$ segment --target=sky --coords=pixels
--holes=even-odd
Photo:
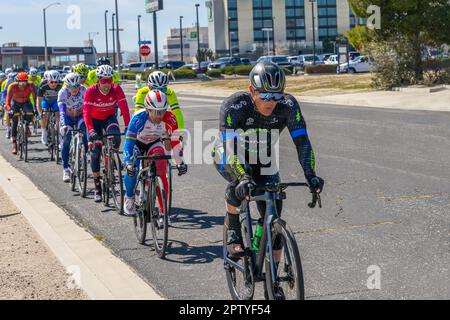
[[[91,35],[98,52],[105,52],[105,23],[104,14],[105,10],[109,10],[108,17],[108,28],[111,28],[111,15],[115,7],[115,0],[59,0],[61,5],[51,7],[47,9],[47,38],[48,46],[83,46],[83,41],[88,39],[90,33],[99,32],[99,35]],[[43,8],[57,0],[0,0],[0,24],[3,28],[0,32],[0,44],[11,42],[19,42],[21,46],[44,46]],[[119,12],[119,26],[125,30],[120,34],[122,51],[137,51],[138,31],[137,16],[142,14],[141,23],[141,38],[153,41],[153,22],[152,15],[145,13],[145,0],[117,0]],[[170,28],[179,28],[179,19],[180,15],[184,16],[183,27],[189,27],[195,25],[196,19],[195,3],[200,3],[199,14],[200,26],[207,26],[207,12],[205,6],[205,0],[164,0],[164,10],[158,13],[158,35],[159,51],[162,51],[163,40],[167,37]],[[112,36],[110,31],[108,36],[110,51],[112,44]]]

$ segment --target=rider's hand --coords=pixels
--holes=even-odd
[[[311,192],[314,193],[321,193],[323,190],[324,185],[325,181],[321,178],[317,176],[308,176],[307,178],[306,176]]]
[[[129,177],[134,177],[136,173],[136,167],[132,164],[126,164],[126,168],[127,174]]]
[[[240,200],[244,200],[247,195],[248,197],[249,193],[249,185],[252,184],[252,180],[251,176],[248,175],[244,175],[243,179],[242,177],[238,185],[236,186],[235,191],[236,197]]]
[[[64,137],[66,136],[69,130],[69,127],[67,126],[62,126],[60,129],[60,134]]]
[[[89,141],[92,143],[99,140],[99,136],[95,130],[91,130],[89,133]]]
[[[178,173],[179,176],[181,176],[187,173],[188,169],[188,166],[183,162],[179,165],[177,165]]]

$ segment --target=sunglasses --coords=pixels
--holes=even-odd
[[[56,81],[49,81],[49,84],[58,84],[58,82]]]
[[[74,85],[68,85],[67,87],[70,89],[76,89],[80,87],[80,84],[76,84]]]
[[[267,101],[275,101],[277,102],[283,100],[285,97],[286,96],[282,93],[260,93],[259,96],[262,100]]]
[[[167,110],[150,110],[150,114],[155,117],[158,116],[164,116]]]
[[[99,79],[99,83],[102,85],[107,84],[112,84],[113,80],[112,82],[112,78],[101,78],[103,79]]]
[[[20,81],[16,81],[20,84],[27,84],[28,82],[29,81],[21,80]]]

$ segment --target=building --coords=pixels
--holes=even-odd
[[[45,57],[45,47],[41,47],[21,46],[17,43],[6,43],[0,49],[0,65],[3,70],[9,67],[23,68],[26,69],[32,66],[39,67],[44,65]],[[92,47],[47,47],[47,51],[49,66],[57,66],[72,65],[81,62],[88,64],[96,64],[96,50]]]
[[[277,54],[293,54],[308,53],[312,51],[313,43],[313,22],[312,15],[314,6],[315,37],[316,47],[319,51],[333,51],[337,35],[344,35],[346,31],[358,24],[365,23],[362,19],[356,18],[349,6],[347,0],[316,0],[312,2],[308,0],[210,0],[205,3],[208,10],[210,48],[220,55],[229,55],[231,46],[233,54],[247,55],[257,52],[264,55],[269,51],[273,52],[274,47]]]
[[[187,28],[183,28],[182,32],[183,36],[183,61],[188,63],[192,63],[196,62],[196,56],[198,49],[197,31],[197,27],[191,27]],[[174,28],[170,30],[170,33],[166,39],[163,46],[163,56],[164,60],[181,60],[181,49],[180,28]],[[199,27],[200,35],[200,49],[209,49],[208,38],[208,27]]]

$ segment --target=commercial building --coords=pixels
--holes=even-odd
[[[0,65],[3,70],[9,67],[24,68],[28,68],[32,66],[39,67],[44,65],[45,57],[45,47],[20,46],[18,43],[6,43],[0,49]],[[92,47],[47,47],[48,63],[49,66],[57,66],[72,65],[81,62],[88,64],[96,64],[96,50]]]
[[[315,41],[317,49],[328,51],[334,49],[334,43],[339,35],[344,35],[346,31],[358,24],[364,23],[363,19],[356,17],[351,10],[347,0],[210,0],[205,2],[208,10],[209,30],[209,43],[211,49],[220,55],[230,54],[230,46],[233,54],[243,55],[258,52],[265,55],[269,51],[273,52],[274,47],[277,54],[291,54],[308,53],[312,51],[313,43],[313,11],[314,9]]]
[[[183,60],[188,63],[192,63],[196,62],[196,56],[198,49],[197,31],[197,27],[191,27],[182,29],[183,41]],[[164,60],[181,60],[181,49],[180,28],[174,28],[170,30],[170,33],[166,39],[163,46]],[[208,36],[208,27],[199,27],[200,37],[200,49],[209,49]]]

